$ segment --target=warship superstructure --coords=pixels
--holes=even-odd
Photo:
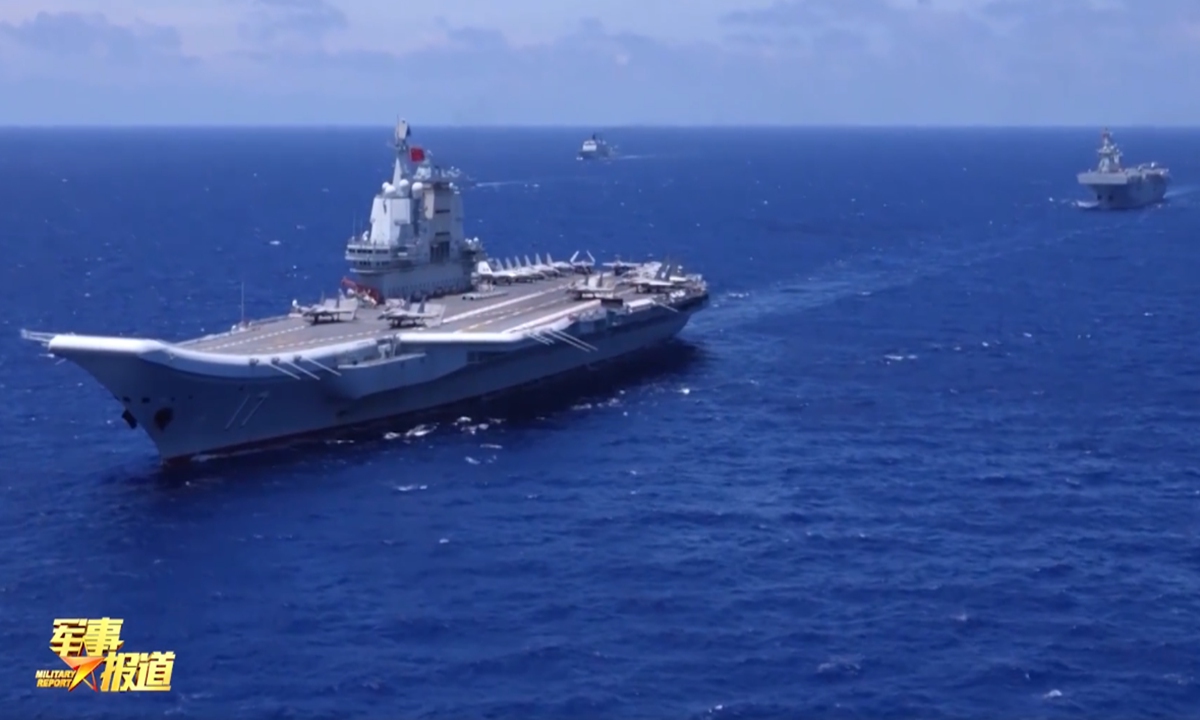
[[[1099,160],[1096,168],[1079,173],[1077,177],[1079,183],[1089,189],[1094,195],[1098,207],[1109,209],[1132,209],[1160,202],[1165,197],[1170,181],[1169,170],[1152,162],[1131,168],[1122,167],[1122,153],[1113,141],[1111,133],[1106,129],[1101,133],[1101,144],[1098,150]]]
[[[337,295],[307,307],[294,301],[287,315],[236,324],[229,332],[182,341],[21,331],[24,337],[44,344],[51,354],[79,364],[116,397],[128,426],[145,430],[165,462],[271,445],[293,438],[493,397],[619,359],[628,359],[675,336],[709,300],[705,279],[666,262],[597,264],[589,252],[563,261],[540,255],[490,259],[479,239],[464,236],[462,199],[453,175],[432,165],[425,149],[410,144],[409,126],[403,120],[396,126],[394,174],[374,197],[368,230],[349,238],[344,252],[354,278],[344,278]]]
[[[610,158],[613,153],[612,147],[598,134],[594,133],[591,137],[585,140],[582,144],[577,157],[582,160]]]

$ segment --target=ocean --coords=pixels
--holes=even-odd
[[[577,386],[530,412],[413,426],[164,473],[148,439],[124,426],[117,402],[80,370],[19,339],[19,329],[182,338],[229,328],[241,315],[266,316],[337,290],[345,238],[364,225],[372,195],[390,174],[389,129],[9,129],[0,131],[0,239],[8,250],[0,293],[0,462],[0,643],[0,716],[16,718],[935,718],[1200,717],[1200,366],[1196,350],[1200,329],[1200,130],[1123,129],[1115,133],[1129,159],[1170,165],[1175,179],[1166,204],[1130,213],[1086,211],[1074,174],[1095,162],[1094,130],[611,129],[617,160],[584,164],[573,157],[588,129],[421,129],[412,139],[481,182],[464,192],[468,227],[493,253],[671,259],[708,278],[714,301],[681,335],[678,359],[602,387]],[[38,669],[66,669],[48,648],[56,618],[122,618],[126,652],[176,652],[171,691],[111,694],[34,687]]]

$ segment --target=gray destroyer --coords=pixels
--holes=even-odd
[[[409,144],[409,127],[402,121],[396,126],[394,174],[374,197],[369,229],[348,239],[344,254],[355,278],[345,278],[337,296],[306,307],[294,301],[288,315],[236,324],[229,332],[176,342],[153,339],[22,332],[25,338],[42,343],[52,355],[73,361],[114,394],[130,427],[144,429],[165,462],[228,453],[389,418],[426,412],[498,395],[634,354],[672,339],[709,300],[704,278],[665,262],[596,264],[590,253],[563,262],[539,255],[501,260],[488,258],[480,239],[464,236],[462,197],[452,175],[430,163],[424,149]]]
[[[1111,133],[1106,128],[1101,134],[1101,145],[1098,150],[1099,162],[1096,168],[1079,173],[1077,177],[1079,183],[1089,189],[1094,195],[1098,207],[1109,209],[1132,209],[1160,202],[1164,199],[1170,181],[1169,170],[1152,162],[1131,168],[1124,168],[1121,163],[1121,152],[1112,139]]]
[[[614,153],[614,148],[608,144],[606,140],[595,132],[590,138],[584,140],[577,155],[577,159],[582,160],[586,160],[607,159],[612,157]]]

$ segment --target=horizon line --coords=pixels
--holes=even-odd
[[[686,123],[629,123],[589,125],[573,124],[515,123],[458,124],[452,123],[409,124],[414,128],[463,131],[494,130],[565,130],[589,132],[608,132],[614,130],[927,130],[1095,130],[1105,128],[1163,130],[1198,130],[1200,124],[1167,123],[1159,124],[1140,123],[1128,124],[1114,123],[1020,124],[858,123],[718,123],[712,124]],[[391,123],[241,123],[234,122],[197,123],[44,123],[40,124],[0,123],[0,132],[11,130],[168,130],[179,129],[202,130],[374,130],[391,127]]]

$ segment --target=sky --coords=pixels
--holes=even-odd
[[[1200,0],[370,0],[0,0],[0,125],[159,125],[163,124],[384,125],[400,114],[426,125],[564,125],[598,127],[629,125],[1200,125]]]

